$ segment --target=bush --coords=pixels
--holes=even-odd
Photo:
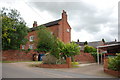
[[[57,60],[57,58],[50,54],[48,54],[42,57],[43,63],[44,64],[56,64]]]
[[[57,58],[58,59],[60,59],[62,57],[60,53],[62,53],[62,50],[64,46],[64,43],[60,41],[60,40],[55,38],[55,41],[53,46],[50,52],[50,54],[51,54]]]
[[[93,52],[97,52],[97,49],[91,46],[86,45],[84,48],[84,52],[89,53]]]
[[[120,54],[116,54],[118,55],[114,57],[109,57],[108,64],[108,69],[111,69],[116,71],[120,71]]]
[[[94,58],[97,63],[97,52],[93,52],[91,53],[90,53]],[[99,54],[99,60],[101,63],[101,54]]]
[[[65,64],[66,62],[67,61],[61,58],[58,59],[54,56],[50,54],[48,54],[42,57],[43,61],[43,64]]]
[[[65,44],[65,45],[62,50],[63,56],[67,57],[71,57],[73,62],[74,60],[74,56],[80,54],[80,49],[79,45],[75,44],[77,43],[72,42],[72,43]]]
[[[66,62],[66,60],[60,57],[57,61],[56,64],[65,64]]]
[[[79,65],[79,63],[77,62],[71,62],[72,65]]]

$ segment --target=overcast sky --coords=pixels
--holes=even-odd
[[[72,41],[77,41],[78,38],[80,42],[89,41],[99,41],[103,39],[104,37],[105,41],[114,41],[116,37],[117,40],[118,38],[118,1],[120,0],[75,0],[71,0],[64,2],[62,1],[64,0],[59,0],[59,2],[51,1],[49,0],[49,2],[45,0],[44,1],[38,0],[20,0],[18,3],[18,0],[1,0],[0,3],[0,7],[14,8],[18,10],[21,14],[27,24],[28,27],[32,27],[33,21],[37,21],[39,26],[41,24],[42,24],[62,18],[61,17],[62,10],[64,10],[67,12],[68,18],[68,22],[70,25],[72,29],[71,38]]]

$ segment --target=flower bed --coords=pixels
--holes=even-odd
[[[67,64],[40,64],[40,67],[43,68],[69,68],[71,67]]]

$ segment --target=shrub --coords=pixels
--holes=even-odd
[[[65,45],[62,50],[63,55],[66,57],[72,57],[73,60],[71,61],[74,61],[74,56],[80,54],[80,49],[79,45],[73,42],[71,43],[65,44]]]
[[[57,59],[56,57],[50,54],[48,54],[42,57],[43,61],[43,64],[65,64],[66,62],[66,60],[62,58]]]
[[[57,58],[50,54],[48,54],[42,57],[43,63],[44,64],[56,64],[57,60]]]
[[[77,62],[71,62],[72,67],[74,68],[78,68],[79,66],[78,67],[79,63]]]
[[[84,48],[84,52],[89,53],[93,52],[97,52],[97,49],[91,46],[86,45]]]
[[[79,63],[77,62],[71,62],[72,65],[79,65]]]
[[[97,54],[98,56],[97,52],[92,52],[90,53],[94,58],[97,63]],[[101,54],[99,54],[99,61],[101,61]]]
[[[111,69],[116,71],[120,71],[120,54],[116,54],[118,55],[114,57],[109,57],[108,64],[108,69]]]
[[[60,59],[62,57],[60,53],[62,53],[62,50],[64,46],[64,43],[59,40],[60,39],[55,39],[54,45],[53,46],[50,52],[50,54],[51,54],[57,58],[58,59]]]
[[[65,64],[66,62],[66,60],[60,57],[57,61],[56,64]]]

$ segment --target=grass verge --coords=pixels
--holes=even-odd
[[[81,66],[77,66],[80,64],[77,62],[71,62],[72,68],[79,68]]]

